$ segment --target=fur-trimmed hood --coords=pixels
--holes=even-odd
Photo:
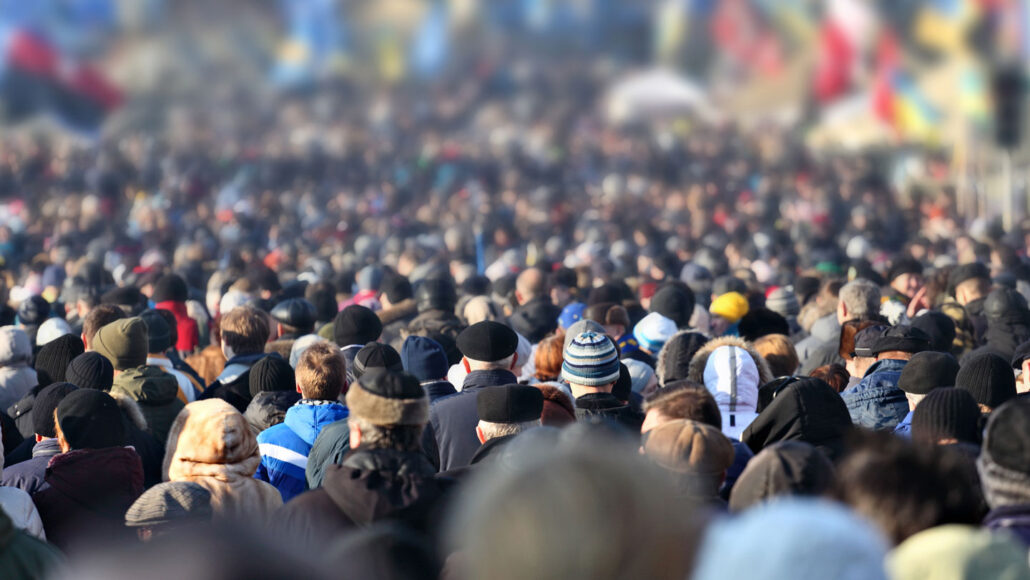
[[[691,361],[687,378],[700,384],[704,384],[704,371],[710,355],[721,346],[737,346],[747,351],[754,361],[759,371],[759,386],[766,384],[774,379],[772,372],[764,358],[760,356],[750,343],[739,337],[733,336],[724,336],[710,340],[698,350]],[[661,370],[658,375],[661,376]]]
[[[108,392],[115,400],[123,414],[138,428],[144,432],[148,428],[146,420],[137,402],[123,392]]]
[[[703,333],[695,329],[685,329],[677,332],[664,344],[657,357],[655,369],[659,384],[663,386],[671,381],[688,378],[694,355],[710,342],[709,338]]]
[[[742,432],[757,416],[758,393],[760,386],[774,379],[767,363],[753,348],[750,343],[738,337],[727,336],[711,340],[695,354],[688,371],[688,378],[705,386],[715,399],[722,414],[722,430],[725,435],[739,440]],[[734,356],[734,352],[745,352],[753,361],[753,367],[739,354]],[[713,364],[711,369],[707,368],[711,360]],[[726,357],[720,354],[725,351]]]

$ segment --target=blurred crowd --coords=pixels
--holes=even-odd
[[[1029,229],[965,222],[956,213],[954,192],[930,179],[911,187],[893,179],[890,153],[841,153],[808,149],[797,130],[656,117],[615,125],[601,115],[600,94],[619,71],[570,59],[499,64],[484,56],[459,75],[375,89],[341,82],[276,97],[220,90],[186,107],[160,108],[147,123],[127,124],[90,147],[50,136],[19,133],[0,140],[0,422],[4,454],[0,479],[0,575],[4,578],[864,578],[1030,578],[1030,307]],[[943,160],[926,153],[917,161],[927,177],[940,174]]]

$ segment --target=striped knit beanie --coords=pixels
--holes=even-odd
[[[564,351],[564,361],[562,365],[562,378],[569,383],[585,386],[599,386],[614,383],[619,377],[620,370],[618,353],[613,343],[606,335],[588,331],[579,334],[567,345]]]

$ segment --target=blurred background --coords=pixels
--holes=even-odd
[[[308,150],[341,151],[358,128],[399,139],[398,126],[436,124],[421,144],[432,149],[478,145],[501,147],[517,137],[544,148],[569,120],[644,129],[666,145],[701,126],[774,127],[802,143],[812,155],[860,150],[876,152],[890,178],[930,182],[951,192],[958,215],[998,217],[1009,227],[1027,214],[1024,80],[1030,44],[1030,10],[1023,0],[35,0],[0,0],[0,152],[45,139],[48,149],[66,143],[134,148],[216,145],[226,157]],[[592,113],[580,118],[566,114],[569,108]]]

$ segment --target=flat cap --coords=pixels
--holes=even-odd
[[[644,453],[662,467],[674,472],[704,475],[721,475],[732,465],[734,456],[734,448],[729,439],[718,429],[709,425],[685,419],[678,419],[663,424],[646,433],[643,443]]]
[[[544,400],[542,392],[536,387],[513,384],[501,386],[489,387],[480,390],[477,395],[477,411],[480,420],[497,423],[517,423],[539,420],[543,410]]]
[[[979,262],[964,264],[955,267],[951,272],[948,279],[948,293],[953,295],[957,286],[966,281],[972,279],[980,279],[991,280],[990,272],[986,265]]]
[[[873,344],[872,352],[874,356],[886,351],[900,351],[910,353],[917,353],[930,349],[930,337],[923,331],[909,325],[896,325],[883,330]]]
[[[932,351],[925,351],[914,354],[902,371],[897,386],[906,393],[924,395],[940,387],[949,387],[954,385],[956,377],[959,371],[959,364],[955,357],[948,353]]]
[[[213,512],[211,505],[211,493],[205,488],[197,483],[186,481],[172,481],[158,484],[144,492],[130,507],[125,514],[125,522],[127,526],[136,527],[153,526],[190,520],[202,522],[211,520]]]
[[[315,307],[309,300],[302,298],[291,298],[278,302],[271,310],[270,314],[278,323],[300,329],[309,329],[314,326],[317,318],[317,312]]]
[[[858,332],[855,336],[855,343],[854,350],[855,356],[867,358],[875,356],[873,350],[875,344],[879,336],[889,327],[885,325],[874,325],[866,328]]]
[[[514,330],[503,324],[493,321],[482,321],[471,326],[461,332],[457,338],[457,345],[461,353],[468,359],[487,362],[502,360],[515,353],[518,345],[518,337]]]

